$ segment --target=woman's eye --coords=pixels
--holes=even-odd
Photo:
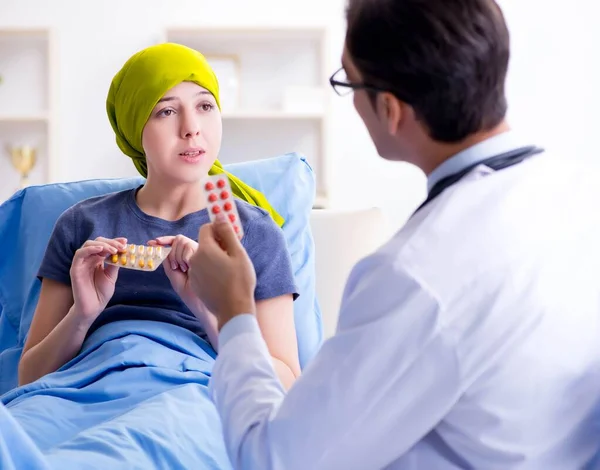
[[[160,116],[164,116],[167,117],[172,115],[175,112],[171,109],[166,109],[161,111],[157,114]]]
[[[205,103],[201,105],[202,110],[207,112],[212,110],[214,107],[215,106],[210,103]]]

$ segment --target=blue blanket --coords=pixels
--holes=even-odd
[[[231,469],[223,440],[220,420],[208,393],[208,383],[215,356],[214,350],[202,339],[188,331],[170,324],[145,321],[123,321],[105,325],[90,336],[84,344],[81,353],[58,371],[28,385],[14,389],[0,398],[7,409],[0,409],[0,436],[3,440],[0,450],[0,468],[13,468],[110,469]]]

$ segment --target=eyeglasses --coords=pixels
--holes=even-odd
[[[340,96],[344,96],[356,90],[364,89],[378,92],[382,92],[387,91],[380,88],[372,86],[365,84],[358,84],[350,82],[347,77],[343,66],[330,77],[329,81],[332,87],[336,93]]]

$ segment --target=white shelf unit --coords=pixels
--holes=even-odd
[[[20,187],[20,174],[11,164],[9,148],[27,145],[36,148],[36,163],[29,175],[29,184],[43,184],[53,180],[55,173],[54,161],[56,157],[55,138],[56,132],[54,115],[55,101],[54,97],[55,81],[55,48],[53,32],[49,29],[37,28],[0,28],[0,173],[2,180],[0,187],[0,203],[7,199]]]
[[[326,207],[328,194],[327,173],[327,131],[329,115],[327,53],[328,30],[324,27],[246,28],[203,26],[195,25],[191,27],[175,27],[166,29],[163,41],[183,44],[201,52],[213,66],[220,82],[223,125],[223,138],[220,159],[223,163],[230,163],[260,159],[291,152],[303,153],[315,171],[317,183],[316,207]],[[230,60],[230,70],[235,70],[233,82],[215,63],[223,59]],[[296,89],[296,98],[289,93]]]

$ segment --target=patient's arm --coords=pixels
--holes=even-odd
[[[263,337],[268,347],[275,369],[280,380],[285,389],[289,389],[300,373],[297,341],[294,321],[293,300],[292,295],[285,295],[256,302],[257,319]]]
[[[73,296],[71,286],[49,279],[43,278],[40,296],[20,361],[18,371],[19,385],[30,383],[47,374],[55,371],[77,355],[80,350],[90,325],[85,321],[73,309]]]

